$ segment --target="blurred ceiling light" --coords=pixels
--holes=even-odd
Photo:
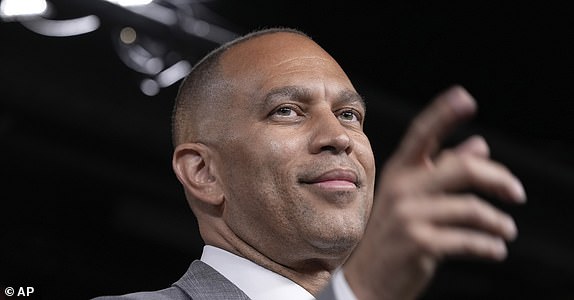
[[[120,32],[120,40],[125,44],[131,44],[135,42],[137,37],[137,32],[131,27],[124,27]]]
[[[45,0],[3,0],[0,4],[0,17],[8,19],[18,17],[25,16],[42,15],[47,11],[48,5]]]
[[[140,86],[140,90],[146,95],[149,96],[154,96],[158,94],[160,90],[159,84],[154,80],[152,79],[145,79],[141,82]]]
[[[22,25],[33,32],[47,36],[58,37],[62,37],[80,35],[94,31],[100,26],[100,21],[98,17],[94,15],[87,15],[89,16],[66,20],[53,20],[42,18],[26,21],[21,21]]]
[[[168,68],[157,74],[154,79],[150,78],[143,79],[140,85],[140,89],[145,95],[150,96],[154,96],[158,94],[161,88],[164,88],[172,85],[178,81],[186,76],[191,70],[191,64],[185,60],[181,60]]]
[[[162,59],[158,57],[154,57],[151,53],[141,46],[139,45],[134,45],[134,46],[119,53],[120,57],[125,64],[134,70],[144,74],[153,75],[159,73],[164,68],[164,63]]]
[[[165,6],[154,4],[156,3],[150,3],[149,5],[141,6],[128,7],[128,10],[148,18],[169,26],[175,25],[177,22],[177,17],[178,19],[177,13],[174,9],[163,7]]]
[[[106,1],[123,7],[136,6],[141,6],[149,4],[154,1],[152,0],[104,0]]]
[[[238,36],[233,32],[213,24],[208,23],[205,21],[193,18],[194,17],[188,17],[179,22],[183,30],[188,33],[201,38],[220,44],[222,44]]]
[[[190,63],[184,60],[181,60],[161,72],[156,76],[156,80],[160,87],[167,87],[175,83],[179,80],[185,77],[190,72],[192,67]]]

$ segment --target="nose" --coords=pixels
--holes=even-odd
[[[330,111],[322,113],[320,116],[316,116],[315,121],[313,124],[314,129],[310,144],[312,154],[317,154],[323,152],[331,152],[334,154],[344,153],[351,154],[353,147],[353,141],[345,127],[341,123],[338,117],[334,113]]]

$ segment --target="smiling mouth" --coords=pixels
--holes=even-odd
[[[359,187],[357,174],[355,172],[348,170],[343,170],[339,169],[329,171],[308,180],[302,180],[301,183],[313,186],[321,189],[330,190],[347,190],[356,189]]]
[[[314,183],[310,183],[313,185],[323,189],[334,189],[338,190],[343,189],[355,189],[358,187],[355,183],[343,180],[328,180],[326,181],[318,182]]]

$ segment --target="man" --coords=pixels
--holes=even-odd
[[[501,260],[506,256],[505,242],[516,238],[516,226],[511,218],[475,195],[465,192],[471,190],[491,194],[515,203],[525,202],[525,194],[521,184],[506,168],[489,159],[488,147],[481,137],[472,137],[453,149],[439,150],[440,140],[456,125],[472,116],[476,108],[475,102],[462,87],[454,87],[440,95],[414,121],[396,152],[388,161],[380,174],[375,194],[375,163],[369,140],[364,133],[365,104],[342,69],[330,55],[303,33],[290,29],[275,28],[254,32],[220,47],[198,63],[182,84],[176,102],[173,119],[174,156],[173,168],[183,187],[190,206],[198,221],[201,236],[206,244],[201,260],[194,261],[184,276],[171,287],[165,290],[124,295],[121,299],[314,299],[414,299],[423,291],[438,263],[444,258],[464,256]]]

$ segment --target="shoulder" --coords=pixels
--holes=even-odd
[[[185,300],[192,299],[182,290],[178,286],[173,286],[162,290],[143,292],[139,292],[121,295],[109,296],[103,296],[94,298],[91,300]]]
[[[170,287],[162,290],[145,292],[139,292],[128,294],[113,296],[102,296],[90,300],[159,300],[207,299],[211,300],[216,299],[238,299],[242,300],[249,299],[241,290],[210,266],[201,261],[197,260],[192,262],[186,273],[176,282]]]

